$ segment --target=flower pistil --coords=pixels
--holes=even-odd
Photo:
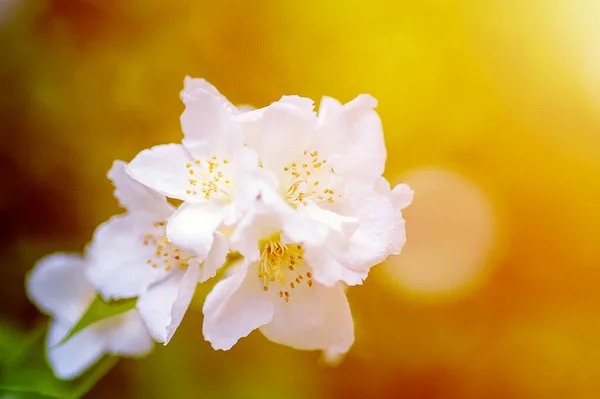
[[[207,201],[215,194],[224,199],[228,199],[231,193],[229,172],[228,167],[229,161],[224,158],[220,164],[218,157],[215,155],[203,161],[198,159],[191,163],[187,163],[186,167],[190,176],[189,181],[190,187],[185,191],[189,195],[202,195]]]
[[[278,282],[281,286],[279,293],[279,297],[289,303],[290,293],[289,289],[293,290],[305,280],[308,287],[313,287],[312,275],[303,261],[303,248],[301,244],[282,244],[279,234],[276,234],[260,242],[260,263],[258,276],[262,281],[264,291],[268,291],[270,283]]]
[[[167,239],[164,227],[166,223],[165,221],[160,221],[153,224],[155,228],[162,228],[161,233],[151,234],[145,234],[143,240],[143,245],[154,247],[156,250],[153,256],[146,260],[146,263],[150,265],[155,269],[162,265],[167,272],[174,266],[178,266],[182,268],[189,266],[189,262],[193,257],[175,246]]]
[[[318,202],[325,201],[332,204],[336,198],[340,198],[342,194],[336,194],[332,187],[335,180],[335,172],[333,168],[327,166],[327,160],[321,158],[318,151],[311,151],[305,150],[301,158],[298,162],[294,162],[283,167],[283,171],[289,173],[289,184],[285,193],[285,197],[289,203],[295,206],[300,204],[307,205],[308,201]]]

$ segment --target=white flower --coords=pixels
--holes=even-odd
[[[125,171],[126,163],[116,160],[108,174],[115,187],[115,195],[127,213],[113,217],[98,227],[87,250],[89,265],[86,271],[90,280],[105,299],[125,298],[138,296],[137,305],[141,317],[153,338],[160,342],[168,343],[182,320],[192,299],[197,283],[214,276],[219,268],[225,261],[228,252],[227,239],[219,232],[212,233],[210,249],[207,255],[202,257],[196,253],[173,245],[166,237],[166,225],[174,210],[164,196],[152,191],[130,178]]]
[[[246,143],[257,151],[262,165],[271,171],[277,179],[281,192],[291,204],[301,204],[306,201],[321,204],[332,203],[342,192],[335,193],[335,189],[343,186],[345,180],[366,183],[373,183],[381,176],[385,168],[386,152],[380,118],[374,109],[378,103],[373,97],[364,94],[344,105],[329,97],[323,97],[318,116],[314,111],[313,100],[296,96],[286,96],[266,107],[238,115],[236,119],[243,125]],[[334,189],[334,193],[329,193],[330,189]]]
[[[204,307],[204,337],[217,349],[229,349],[241,338],[257,328],[270,340],[304,350],[323,350],[327,360],[335,359],[347,351],[354,341],[352,317],[342,284],[362,284],[371,267],[383,261],[388,255],[399,253],[405,241],[404,221],[400,211],[412,201],[412,191],[407,185],[400,185],[391,190],[388,182],[382,177],[386,156],[380,119],[374,109],[376,102],[371,96],[363,95],[343,106],[333,99],[324,98],[318,116],[314,113],[312,100],[298,97],[285,97],[267,107],[235,116],[244,129],[246,144],[257,152],[261,166],[260,197],[240,221],[230,238],[230,247],[246,257],[230,269],[228,276],[218,283],[207,298]]]
[[[312,100],[298,97],[286,97],[264,108],[236,116],[244,128],[246,143],[257,151],[263,169],[261,198],[280,213],[285,214],[282,229],[293,240],[313,249],[311,262],[315,267],[315,279],[328,286],[335,285],[339,280],[351,285],[362,283],[371,267],[383,261],[388,255],[399,253],[405,241],[404,221],[399,211],[412,200],[412,190],[405,185],[399,185],[391,191],[388,183],[381,175],[385,167],[386,153],[380,119],[374,109],[377,101],[368,95],[361,95],[344,106],[328,96],[322,99],[318,117],[314,112]]]
[[[60,344],[84,313],[95,294],[92,286],[87,280],[84,273],[85,261],[79,255],[58,253],[42,258],[27,277],[27,292],[30,299],[42,311],[52,318],[47,337],[47,359],[57,377],[63,379],[75,378],[96,362],[104,354],[131,356],[142,356],[152,349],[153,343],[139,317],[137,311],[133,310],[99,321],[85,328],[64,343]]]
[[[258,196],[258,162],[255,152],[244,146],[242,129],[234,117],[239,113],[215,88],[203,80],[187,77],[181,96],[186,108],[180,118],[184,137],[181,144],[160,145],[139,153],[128,165],[127,172],[137,181],[152,189],[169,197],[184,201],[167,223],[167,238],[181,248],[195,252],[200,259],[206,257],[213,243],[214,233],[222,224],[233,225]]]
[[[354,327],[348,302],[342,285],[338,283],[328,287],[314,280],[313,274],[317,266],[308,261],[311,249],[290,240],[280,229],[284,222],[282,215],[260,200],[242,220],[231,239],[241,240],[239,247],[245,257],[230,268],[226,277],[217,283],[206,299],[203,309],[204,314],[203,333],[205,338],[216,349],[228,350],[241,338],[257,328],[270,340],[302,350],[323,350],[326,358],[331,360],[348,351],[354,340]]]

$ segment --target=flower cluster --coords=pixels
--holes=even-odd
[[[160,145],[142,151],[129,163],[116,160],[108,174],[115,187],[114,195],[127,213],[115,216],[98,227],[86,251],[84,266],[67,278],[67,270],[84,261],[66,256],[50,258],[59,270],[53,271],[42,261],[29,279],[30,298],[60,321],[60,305],[72,312],[65,328],[78,319],[74,309],[85,308],[85,299],[67,299],[62,284],[78,292],[90,284],[106,301],[136,297],[136,310],[118,320],[124,327],[99,328],[111,337],[96,351],[120,354],[139,354],[113,333],[116,328],[125,328],[167,345],[179,326],[194,295],[196,285],[216,276],[221,266],[229,266],[204,301],[203,336],[216,349],[226,350],[257,328],[271,341],[304,350],[322,350],[326,359],[333,360],[347,352],[354,340],[353,321],[344,288],[363,283],[371,268],[391,254],[398,254],[405,242],[404,220],[400,211],[412,201],[412,190],[404,184],[392,188],[382,176],[387,155],[375,98],[364,94],[344,105],[331,98],[323,97],[317,114],[311,99],[288,95],[262,109],[250,110],[235,107],[205,80],[186,78],[181,97],[186,109],[181,116],[182,143]],[[78,276],[84,270],[86,282],[78,286]],[[74,345],[79,334],[63,345]],[[137,328],[140,319],[146,330]]]
[[[45,313],[52,317],[46,340],[47,360],[58,378],[69,379],[76,377],[105,354],[132,356],[141,356],[151,351],[153,342],[136,311],[132,310],[104,319],[81,331],[65,342],[62,342],[81,318],[94,297],[95,291],[85,275],[85,261],[80,255],[60,253],[44,257],[38,263],[27,279],[27,289],[30,299]]]

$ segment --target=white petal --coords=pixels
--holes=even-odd
[[[327,96],[323,96],[320,103],[318,113],[318,118],[320,122],[326,121],[332,118],[340,112],[342,105],[338,100]]]
[[[298,211],[311,219],[323,224],[333,231],[344,235],[351,236],[356,230],[358,222],[355,217],[344,216],[334,212],[320,208],[319,206],[309,201],[306,206],[302,205],[298,206]]]
[[[204,204],[189,204],[185,203],[180,206],[170,219],[167,225],[167,237],[177,247],[190,251],[196,254],[196,258],[200,263],[205,259],[212,245],[214,238],[213,234],[221,224],[228,211],[228,205],[215,202],[208,202]]]
[[[231,266],[229,275],[217,283],[213,289],[206,298],[203,309],[204,316],[203,329],[203,334],[206,340],[211,343],[214,349],[228,350],[241,338],[246,336],[255,329],[271,321],[273,314],[273,303],[270,296],[264,293],[260,278],[248,271],[248,264],[243,260]]]
[[[260,257],[258,245],[258,241],[281,231],[282,229],[281,213],[267,205],[262,196],[261,200],[256,201],[254,205],[238,223],[230,238],[230,245],[232,250],[240,252],[244,256],[251,262],[259,259]],[[288,212],[294,213],[287,204],[283,204],[286,208],[290,208]]]
[[[196,264],[191,264],[185,272],[179,271],[171,276],[167,279],[153,286],[145,293],[138,298],[137,304],[137,308],[146,327],[154,340],[167,344],[172,337],[182,320],[192,299],[200,275],[199,266]]]
[[[244,133],[244,140],[246,145],[256,150],[260,150],[261,136],[264,134],[261,132],[262,126],[262,120],[266,112],[272,105],[258,109],[249,109],[244,112],[239,112],[236,119],[242,128]],[[295,96],[283,96],[276,104],[287,104],[301,110],[301,112],[308,113],[313,113],[314,109],[314,103],[312,99]]]
[[[256,205],[259,213],[266,215],[276,223],[277,231],[283,231],[291,242],[316,243],[321,243],[329,232],[329,228],[326,224],[307,216],[306,212],[295,209],[291,206],[278,194],[269,188],[263,185],[261,188],[261,196],[260,201]],[[266,237],[264,235],[256,237],[259,239]],[[271,229],[275,228],[272,224]]]
[[[43,312],[50,315],[66,324],[74,324],[84,312],[93,298],[93,289],[90,283],[86,280],[84,270],[84,262],[81,255],[58,253],[40,259],[32,271],[28,274],[26,282],[27,295],[32,302]]]
[[[329,348],[323,351],[322,358],[325,362],[331,366],[337,366],[341,363],[346,353],[348,351],[342,348],[334,347],[333,348]]]
[[[373,108],[377,105],[376,100],[368,95],[360,95],[355,99],[341,107],[337,112],[328,112],[328,118],[321,123],[315,135],[315,146],[328,156],[340,153],[341,157],[335,165],[335,172],[340,175],[370,184],[383,173],[386,159],[386,150],[380,118]]]
[[[101,323],[105,325],[108,337],[107,340],[108,344],[107,351],[112,354],[126,356],[142,356],[150,352],[153,347],[153,342],[140,317],[136,310],[132,310],[106,319],[97,323],[98,327],[102,329]]]
[[[407,184],[399,184],[394,187],[391,193],[392,195],[392,199],[394,203],[399,209],[403,209],[409,206],[413,200],[414,192]]]
[[[235,112],[230,103],[221,96],[202,89],[198,88],[193,91],[193,95],[189,95],[185,101],[186,107],[180,118],[184,137],[183,143],[191,152],[193,156],[199,159],[205,159],[214,155],[218,155],[230,158],[234,152],[243,146],[243,135],[242,130],[235,118]]]
[[[351,205],[354,211],[353,215],[358,218],[358,228],[348,241],[341,240],[334,235],[328,236],[326,245],[338,262],[351,269],[358,271],[367,271],[371,267],[382,262],[389,254],[398,254],[406,241],[404,222],[400,210],[393,201],[389,188],[382,191],[383,185],[378,183],[376,192],[371,186],[352,185],[346,194],[346,199]]]
[[[78,376],[91,366],[105,353],[107,345],[106,336],[96,332],[91,328],[86,328],[78,333],[61,345],[56,345],[67,335],[71,328],[71,325],[61,325],[59,322],[55,321],[50,324],[47,339],[47,343],[46,354],[48,361],[56,376],[61,379],[72,379]]]
[[[290,297],[289,302],[282,301],[275,301],[275,313],[272,321],[259,329],[271,341],[303,350],[323,350],[329,353],[346,353],[354,341],[354,327],[349,305],[342,286],[326,287],[316,283],[310,288],[305,285],[298,286]]]
[[[247,147],[257,150],[260,148],[261,126],[260,121],[266,108],[259,108],[261,109],[251,110],[239,114],[235,117],[243,132],[244,142]]]
[[[263,168],[259,169],[258,177],[261,185],[268,187],[276,193],[280,191],[280,183],[276,174],[269,169]]]
[[[318,222],[295,210],[278,195],[268,188],[263,187],[260,198],[238,223],[230,238],[230,246],[232,250],[239,252],[250,261],[255,261],[259,259],[258,242],[263,239],[282,232],[288,242],[303,243],[309,242],[320,243],[328,232],[328,228],[325,224]]]
[[[238,123],[251,123],[258,122],[262,118],[267,107],[249,109],[242,113],[239,113],[235,118]]]
[[[156,246],[144,244],[146,234],[154,233],[155,228],[152,223],[160,221],[145,215],[126,214],[113,217],[98,227],[95,232],[92,241],[86,250],[87,260],[86,270],[87,276],[94,286],[106,300],[133,297],[137,296],[146,291],[150,285],[166,277],[168,273],[163,266],[154,268],[146,261],[155,259]],[[164,230],[156,234],[164,234]]]
[[[312,99],[295,95],[282,96],[278,103],[284,103],[291,104],[299,108],[310,112],[314,112],[314,102]]]
[[[356,271],[346,267],[340,263],[329,253],[324,245],[304,244],[304,258],[306,263],[311,266],[314,280],[326,286],[330,287],[334,286],[340,281],[350,285],[359,285],[368,277],[368,271]]]
[[[207,92],[216,97],[219,97],[223,102],[228,104],[232,109],[235,108],[215,87],[204,79],[200,78],[193,78],[187,75],[184,80],[184,88],[181,93],[181,98],[185,105],[196,100],[196,93],[203,91]]]
[[[251,105],[244,104],[242,105],[238,104],[237,108],[238,114],[242,114],[253,111],[256,109]]]
[[[355,219],[337,215],[332,212],[315,207],[314,212],[303,209],[297,210],[292,207],[270,188],[262,185],[260,199],[255,201],[254,205],[238,223],[230,238],[230,246],[232,250],[240,252],[250,261],[255,261],[259,259],[258,241],[277,233],[283,232],[283,236],[288,242],[322,245],[327,235],[334,228],[348,235],[352,234],[356,224]]]
[[[266,108],[260,122],[260,137],[257,150],[262,164],[276,173],[283,173],[284,166],[295,161],[309,145],[312,133],[317,123],[316,115],[311,111],[286,102],[277,102]]]
[[[234,173],[235,195],[235,200],[232,207],[224,221],[228,225],[236,223],[248,210],[256,200],[259,195],[260,189],[260,181],[259,176],[261,173],[262,168],[259,168],[258,156],[255,152],[249,148],[245,147],[236,152],[235,157],[235,169]]]
[[[173,212],[172,207],[167,203],[166,198],[158,193],[153,191],[131,178],[126,172],[126,163],[119,160],[115,160],[108,174],[108,178],[112,181],[115,188],[114,192],[114,196],[118,199],[120,206],[126,209],[130,212],[146,212],[160,215],[162,214],[167,215]]]
[[[193,189],[189,181],[190,175],[187,166],[189,164],[193,165],[194,161],[189,153],[185,150],[183,146],[178,144],[167,144],[153,147],[142,151],[127,165],[126,170],[131,177],[142,184],[166,196],[179,199],[190,202],[203,202],[204,198],[200,196],[196,196],[186,191]]]
[[[223,266],[227,258],[227,255],[229,251],[229,244],[227,238],[221,232],[216,232],[214,235],[214,240],[211,248],[204,262],[200,267],[200,272],[199,283],[204,282],[212,277],[216,276],[218,269]]]

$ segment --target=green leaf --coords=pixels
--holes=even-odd
[[[28,365],[27,369],[23,369],[19,370],[18,374],[12,374],[4,381],[0,382],[0,393],[4,394],[9,393],[14,397],[19,398],[41,397],[45,398],[68,399],[78,399],[84,396],[118,361],[118,357],[112,356],[105,356],[80,377],[71,381],[63,381],[57,379],[47,365]]]
[[[123,313],[135,308],[136,298],[125,299],[123,300],[106,302],[98,295],[96,295],[87,310],[81,318],[61,342],[61,344],[65,342],[83,329],[97,322],[107,318],[113,316]]]
[[[14,343],[16,349],[11,361],[3,365],[0,380],[0,398],[30,399],[37,398],[76,399],[80,398],[88,392],[118,361],[117,357],[105,356],[81,376],[75,380],[67,381],[58,380],[46,363],[45,354],[45,333],[46,327],[45,323],[27,334],[21,334],[21,341]]]
[[[9,368],[18,365],[21,360],[44,335],[47,327],[45,322],[40,322],[35,329],[25,334],[15,327],[5,323],[0,323],[0,368]]]

